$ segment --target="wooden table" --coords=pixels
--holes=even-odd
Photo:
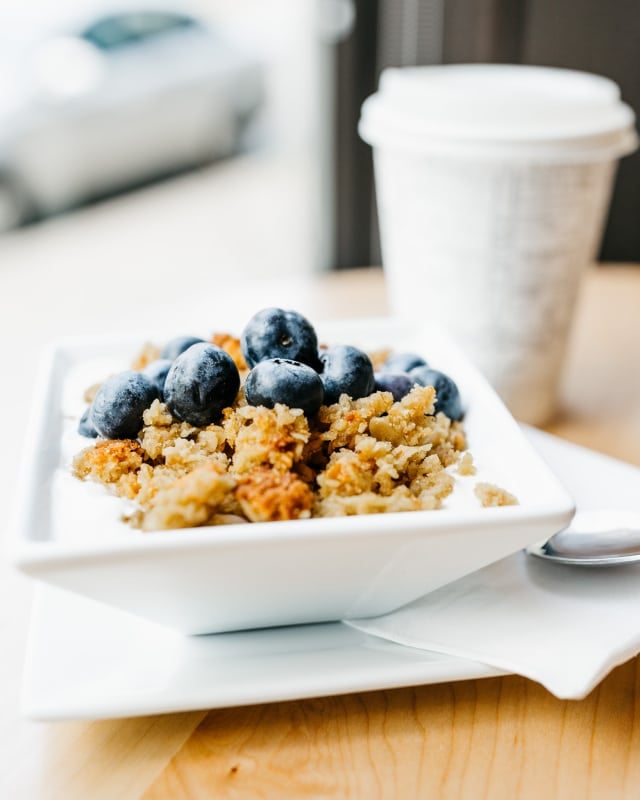
[[[124,720],[46,724],[26,721],[19,716],[17,698],[32,585],[2,565],[0,577],[2,656],[0,663],[0,797],[15,800],[109,800],[230,797],[315,798],[532,798],[640,798],[640,661],[635,659],[617,669],[581,702],[560,702],[538,685],[517,676],[248,707]],[[561,412],[549,431],[640,466],[640,266],[615,266],[591,271],[582,293],[563,386]],[[7,355],[9,368],[26,394],[32,373],[27,363],[48,335],[77,331],[104,330],[121,323],[108,313],[122,298],[107,284],[88,307],[55,289],[57,278],[41,263],[25,275],[10,267],[0,276],[0,317],[8,332],[19,316],[24,337]],[[296,307],[315,318],[376,314],[386,310],[381,272],[364,270],[266,286],[220,287],[220,276],[204,276],[189,296],[184,318],[214,320],[216,306],[241,300],[250,308],[276,303]],[[152,304],[148,280],[131,269],[130,288],[138,303],[136,321],[141,329],[176,309],[159,290]],[[20,450],[22,431],[15,425],[5,439],[4,453]],[[2,485],[11,493],[13,469],[5,464]],[[19,413],[25,400],[12,397],[10,412]],[[65,276],[70,282],[83,280],[79,274]],[[30,303],[16,302],[29,291]]]

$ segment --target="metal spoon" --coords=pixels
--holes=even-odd
[[[532,555],[564,564],[587,566],[610,566],[640,561],[640,513],[608,510],[578,512],[569,526],[555,534],[547,541],[528,547],[527,552]]]

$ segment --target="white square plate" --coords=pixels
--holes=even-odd
[[[370,636],[341,623],[294,626],[190,638],[101,604],[45,585],[38,592],[32,615],[23,684],[22,710],[33,719],[97,719],[245,705],[494,676],[504,673],[494,667],[440,653],[410,648]],[[524,430],[544,458],[575,491],[581,506],[595,497],[589,484],[597,480],[616,482],[615,504],[631,508],[637,502],[632,468],[531,429]]]
[[[320,341],[353,344],[370,350],[382,347],[422,352],[432,366],[450,374],[459,385],[466,410],[465,427],[478,470],[476,477],[456,477],[458,485],[442,510],[225,526],[147,533],[132,530],[120,521],[121,501],[108,495],[104,488],[75,480],[69,473],[70,454],[88,443],[75,434],[84,388],[113,371],[127,368],[143,343],[139,338],[62,342],[51,348],[39,386],[16,519],[15,562],[22,571],[42,580],[187,633],[204,633],[380,615],[549,535],[565,525],[573,514],[573,501],[527,441],[491,388],[441,331],[411,326],[398,321],[370,320],[317,326]],[[496,483],[518,496],[519,506],[482,509],[472,492],[477,479]],[[149,337],[161,342],[169,336]]]
[[[369,636],[339,622],[291,626],[190,637],[76,595],[42,585],[35,598],[23,686],[22,709],[27,716],[41,720],[110,718],[274,702],[404,686],[488,677],[504,673],[488,665],[443,654],[409,648]]]

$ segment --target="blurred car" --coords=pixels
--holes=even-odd
[[[63,29],[23,27],[0,32],[0,232],[28,220],[73,207],[80,203],[161,175],[233,154],[245,127],[260,105],[263,97],[262,70],[257,60],[244,48],[194,15],[156,4],[152,6],[120,9],[102,6],[89,17],[77,18]]]

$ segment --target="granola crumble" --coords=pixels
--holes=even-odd
[[[94,480],[135,503],[136,510],[127,518],[130,524],[145,531],[233,523],[438,509],[454,489],[455,479],[448,467],[455,466],[461,476],[475,475],[475,467],[467,446],[463,426],[441,413],[434,414],[435,389],[416,385],[402,400],[395,402],[390,392],[377,392],[355,401],[343,394],[335,404],[321,407],[317,415],[309,420],[301,410],[277,404],[272,409],[248,405],[241,388],[233,407],[224,409],[220,422],[199,428],[174,418],[165,404],[156,399],[144,413],[138,440],[101,440],[77,454],[71,471],[79,478]],[[510,493],[489,484],[477,483],[475,492],[482,505],[508,505],[518,502]],[[238,338],[218,333],[211,340],[230,354],[240,370],[246,371]],[[147,344],[134,365],[142,369],[159,350]]]
[[[493,507],[517,505],[518,501],[516,497],[504,489],[491,483],[480,482],[474,487],[474,492],[480,501],[483,507]]]

